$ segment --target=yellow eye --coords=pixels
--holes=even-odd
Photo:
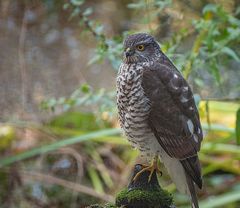
[[[138,45],[137,48],[137,50],[142,51],[145,49],[144,45]]]

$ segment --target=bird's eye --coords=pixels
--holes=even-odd
[[[138,45],[137,48],[137,50],[142,51],[145,49],[144,45]]]

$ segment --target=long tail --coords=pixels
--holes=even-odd
[[[192,204],[192,208],[199,208],[197,196],[195,188],[195,183],[200,189],[202,188],[202,184],[201,169],[199,160],[197,155],[191,157],[180,161],[183,167],[185,172],[186,180],[188,188],[189,194],[191,197]]]
[[[199,208],[197,195],[196,192],[194,183],[191,177],[186,173],[184,174],[186,174],[186,178],[189,191],[191,199],[192,205],[191,203],[192,207],[193,208]]]
[[[165,166],[166,167],[171,178],[176,185],[177,189],[182,193],[190,195],[192,203],[192,208],[199,208],[197,197],[195,189],[195,183],[200,188],[202,187],[201,170],[199,161],[197,156],[195,156],[181,160],[175,158],[171,158],[163,149],[162,151],[162,155],[160,155],[160,157]]]

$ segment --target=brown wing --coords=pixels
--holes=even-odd
[[[197,153],[200,149],[201,142],[203,137],[199,117],[198,111],[196,107],[191,89],[186,81],[172,63],[165,56],[160,63],[156,63],[150,67],[145,67],[143,75],[142,86],[151,103],[151,109],[149,117],[149,124],[162,147],[170,157],[178,158],[181,162],[185,170],[198,185],[201,186],[201,174],[199,162],[197,157]]]

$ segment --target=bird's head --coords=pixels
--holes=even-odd
[[[153,37],[151,35],[144,33],[138,33],[129,36],[125,39],[124,44],[124,55],[123,59],[125,63],[129,64],[142,62],[146,62],[159,58],[161,54],[160,47]]]

